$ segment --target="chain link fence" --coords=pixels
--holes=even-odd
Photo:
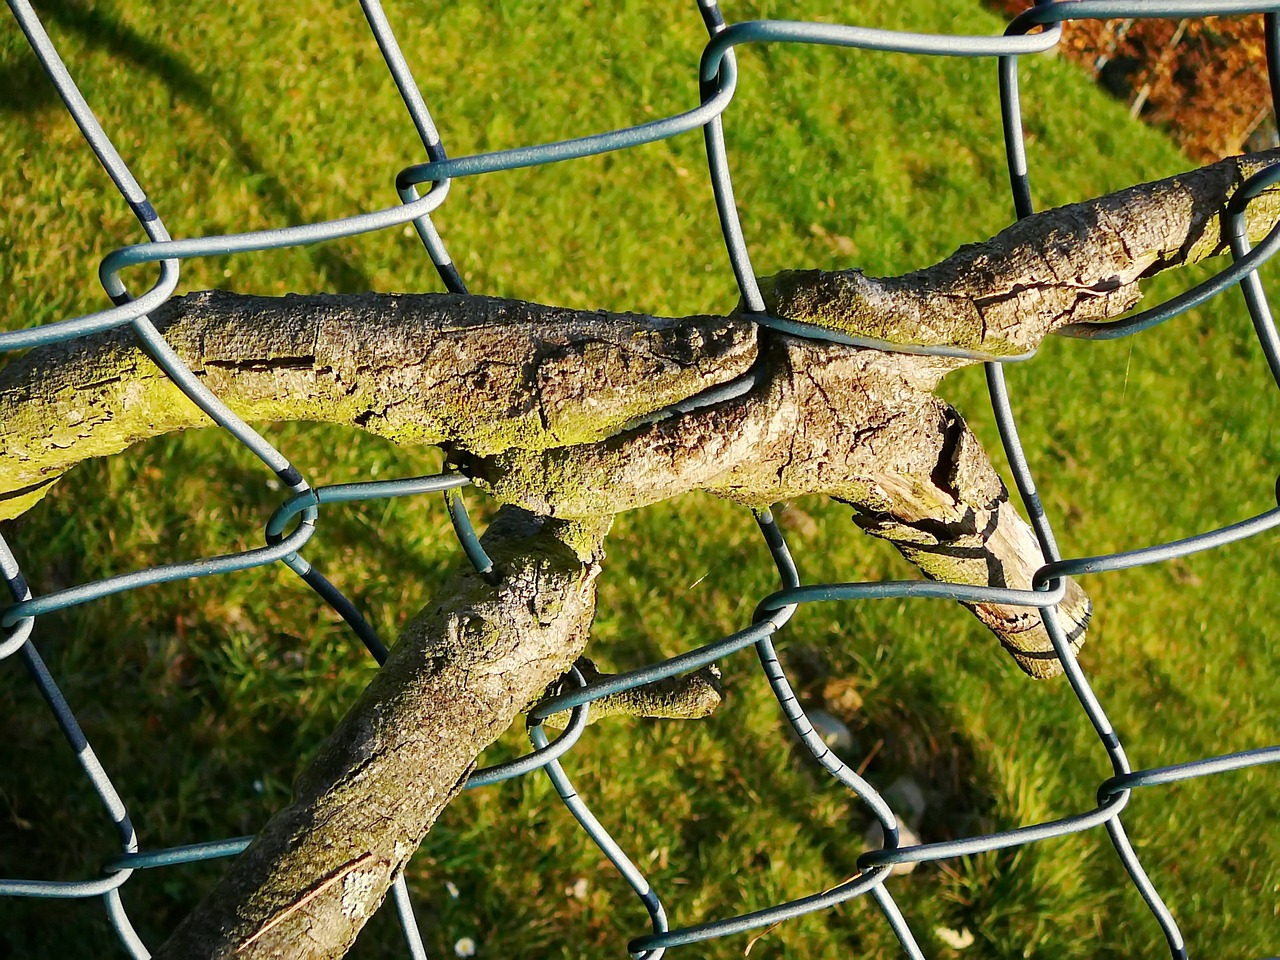
[[[639,670],[589,684],[575,671],[560,694],[531,713],[528,729],[535,751],[519,760],[476,772],[467,786],[476,787],[544,769],[571,813],[628,881],[651,918],[652,930],[626,945],[631,954],[655,960],[665,949],[750,930],[866,895],[875,900],[909,958],[925,956],[884,883],[895,865],[943,860],[1011,848],[1094,828],[1105,828],[1121,862],[1155,918],[1174,959],[1187,956],[1182,934],[1126,835],[1121,816],[1134,791],[1280,760],[1280,745],[1159,768],[1134,770],[1097,696],[1071,651],[1055,609],[1064,579],[1166,561],[1249,537],[1280,525],[1280,509],[1195,537],[1114,555],[1062,559],[1022,451],[1001,364],[985,364],[990,400],[1021,497],[1047,559],[1030,591],[923,582],[803,584],[772,514],[762,510],[756,518],[784,587],[760,601],[751,625],[733,635]],[[450,180],[621,150],[701,128],[725,243],[745,309],[763,324],[787,327],[766,314],[735,205],[721,118],[738,84],[734,47],[743,44],[818,44],[929,56],[998,58],[1004,134],[1012,194],[1019,218],[1034,212],[1018,97],[1018,58],[1052,50],[1067,19],[1174,18],[1265,12],[1266,47],[1273,103],[1280,91],[1280,5],[1217,0],[1092,0],[1039,4],[1018,16],[1000,37],[914,34],[823,23],[768,20],[726,24],[713,0],[696,0],[709,37],[699,68],[700,103],[694,109],[630,127],[558,142],[450,159],[378,0],[360,0],[364,13],[429,159],[402,170],[395,181],[402,205],[337,220],[259,232],[174,240],[88,105],[27,0],[8,0],[11,11],[89,144],[151,241],[115,250],[103,260],[99,274],[112,308],[28,329],[0,332],[0,350],[15,351],[129,324],[173,382],[215,422],[255,454],[292,494],[267,523],[265,547],[150,568],[33,596],[14,551],[0,538],[0,566],[14,602],[0,611],[0,659],[13,657],[25,665],[118,832],[121,852],[104,864],[100,877],[80,881],[0,880],[0,897],[101,898],[121,942],[135,958],[149,957],[121,902],[120,891],[134,872],[235,855],[247,847],[249,837],[142,852],[126,809],[30,638],[39,616],[145,585],[285,563],[337,610],[381,663],[387,649],[353,604],[299,553],[316,531],[319,504],[443,492],[462,549],[482,572],[488,563],[457,492],[470,482],[458,474],[312,488],[299,470],[207,390],[166,343],[147,316],[174,293],[182,260],[306,244],[412,224],[450,292],[468,292],[430,218],[447,197]],[[1039,607],[1080,708],[1091,724],[1114,773],[1097,787],[1097,805],[1070,816],[961,840],[902,846],[895,813],[875,789],[827,748],[804,714],[770,642],[800,604],[886,597],[927,597]],[[660,898],[575,792],[557,760],[581,735],[592,699],[698,668],[746,646],[755,646],[765,675],[795,732],[829,774],[859,797],[883,827],[884,848],[861,855],[858,875],[828,890],[740,916],[671,930]],[[1272,374],[1280,384],[1280,344],[1255,267],[1280,245],[1280,228],[1252,251],[1242,229],[1245,206],[1280,176],[1278,165],[1246,182],[1233,201],[1233,266],[1159,307],[1118,321],[1069,331],[1072,336],[1110,340],[1146,329],[1237,285],[1241,286]],[[403,876],[394,883],[393,896],[410,957],[426,957]],[[158,280],[145,293],[129,292],[122,277],[128,267],[158,263]],[[541,719],[573,707],[572,721],[556,741],[548,742]]]

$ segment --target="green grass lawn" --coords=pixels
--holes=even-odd
[[[39,7],[70,69],[175,237],[197,236],[314,221],[394,204],[393,175],[423,154],[356,4],[49,1]],[[284,567],[135,591],[40,619],[34,638],[126,802],[146,849],[252,833],[287,799],[291,779],[374,669],[341,623]],[[993,63],[787,46],[740,50],[741,88],[725,119],[737,195],[756,268],[861,266],[872,274],[913,270],[1010,222]],[[1055,340],[1008,375],[1032,465],[1065,556],[1103,553],[1199,533],[1273,507],[1280,407],[1237,293],[1140,337],[1108,344]],[[926,789],[925,841],[991,831],[1086,810],[1109,765],[1065,682],[1031,683],[962,608],[937,602],[888,601],[805,606],[777,640],[807,704],[841,714],[858,740],[848,759],[881,788],[906,775]],[[650,878],[679,927],[832,887],[854,872],[867,819],[862,807],[799,755],[749,651],[726,661],[727,704],[700,724],[609,722],[591,728],[565,763],[580,792]],[[716,220],[699,134],[618,154],[456,182],[436,221],[471,290],[546,302],[680,315],[733,309],[737,297]],[[388,3],[388,12],[451,155],[545,141],[636,123],[693,106],[703,31],[692,3]],[[1097,613],[1082,659],[1137,768],[1277,743],[1280,713],[1274,536],[1175,563],[1087,579]],[[617,957],[648,920],[538,775],[464,795],[445,814],[409,870],[429,952],[439,958],[469,935],[483,957]],[[139,567],[253,546],[282,493],[231,439],[208,431],[161,439],[73,472],[45,502],[4,530],[37,593]],[[8,19],[0,22],[0,287],[7,329],[101,308],[97,260],[141,235]],[[930,957],[959,956],[934,931],[967,927],[976,937],[964,958],[1168,957],[1161,936],[1100,830],[999,854],[923,867],[889,885]],[[747,511],[693,495],[620,518],[611,537],[592,652],[608,668],[636,666],[738,630],[778,579]],[[1265,768],[1136,793],[1124,823],[1197,957],[1260,957],[1280,951],[1280,770]],[[113,832],[16,657],[0,665],[0,877],[88,878],[115,852]],[[1042,208],[1189,167],[1160,134],[1137,125],[1066,62],[1040,57],[1022,67],[1033,188]],[[306,553],[392,638],[460,558],[440,498],[327,508]],[[188,262],[181,291],[218,287],[253,293],[441,289],[415,237],[398,230],[307,248]],[[782,515],[806,582],[912,577],[895,551],[856,532],[846,508],[813,499]],[[315,485],[432,472],[439,456],[331,428],[297,424],[263,428]],[[0,900],[0,957],[122,957],[97,902]],[[729,21],[769,15],[933,31],[997,33],[999,21],[970,0],[863,4],[728,2]],[[752,947],[751,957],[901,956],[874,903],[862,900],[779,926]],[[123,897],[145,941],[156,947],[223,868],[213,863],[139,873]],[[962,371],[943,386],[994,453],[999,447],[979,370]],[[389,909],[372,921],[354,956],[399,957],[403,949]],[[740,957],[746,936],[679,950],[675,956]],[[514,730],[484,758],[495,761],[525,748]],[[1187,274],[1152,286],[1163,297],[1195,281]],[[493,507],[469,495],[480,521]]]

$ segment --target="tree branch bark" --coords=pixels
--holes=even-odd
[[[990,240],[965,246],[936,265],[895,278],[868,278],[858,271],[787,271],[765,282],[766,305],[773,314],[851,335],[906,345],[959,346],[1003,357],[1032,351],[1045,336],[1069,324],[1105,321],[1120,316],[1141,300],[1139,282],[1160,272],[1225,254],[1230,248],[1226,206],[1247,178],[1280,160],[1280,149],[1228,159],[1190,172],[1135,186],[1102,197],[1049,210],[1018,221]],[[1249,203],[1247,221],[1250,239],[1258,242],[1280,219],[1280,191],[1271,189]]]
[[[405,444],[456,444],[478,453],[576,444],[610,435],[637,417],[746,372],[755,356],[755,325],[731,318],[695,317],[675,321],[636,315],[567,310],[510,300],[446,295],[331,295],[266,298],[211,291],[174,299],[158,310],[152,320],[191,369],[243,418],[259,421],[308,420],[347,424]],[[65,470],[84,459],[114,454],[143,439],[211,423],[148,358],[129,327],[29,351],[0,372],[0,520],[18,515],[39,499]]]
[[[387,663],[298,782],[295,802],[277,816],[157,956],[336,957],[343,953],[480,753],[580,655],[586,642],[604,533],[613,514],[697,489],[755,506],[814,492],[850,503],[859,527],[891,542],[929,578],[1025,588],[1044,559],[1002,482],[959,414],[932,393],[945,373],[971,362],[819,343],[770,332],[742,316],[669,319],[568,310],[479,297],[386,295],[261,298],[206,292],[172,301],[154,318],[185,362],[241,415],[252,420],[314,419],[349,424],[404,443],[437,444],[504,505],[485,538],[503,579],[497,588],[461,571],[406,630]],[[1037,215],[932,267],[896,278],[873,279],[856,272],[785,272],[763,283],[772,314],[837,332],[907,346],[947,344],[996,355],[1023,354],[1065,324],[1111,319],[1135,304],[1142,278],[1225,251],[1224,207],[1247,176],[1280,159],[1275,150]],[[0,518],[21,514],[81,459],[114,453],[141,439],[206,422],[149,361],[127,329],[30,351],[0,371]],[[1061,671],[1037,611],[991,604],[970,607],[1029,674],[1043,678]],[[714,706],[714,689],[676,685],[614,705],[624,712],[695,715]],[[1089,598],[1072,582],[1060,608],[1077,648],[1089,618]],[[1249,206],[1249,233],[1262,237],[1280,218],[1280,193],[1269,191]]]
[[[209,958],[338,958],[346,952],[439,813],[463,785],[479,753],[571,666],[586,644],[607,521],[577,524],[539,518],[510,506],[499,511],[482,541],[503,578],[496,588],[471,569],[460,570],[406,628],[386,662],[295,785],[293,804],[274,816],[222,880],[155,955],[155,960]]]

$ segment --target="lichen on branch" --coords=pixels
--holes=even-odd
[[[663,318],[564,309],[496,298],[405,294],[321,295],[266,298],[211,291],[174,299],[155,312],[154,323],[193,372],[245,420],[261,421],[305,420],[347,424],[407,445],[455,443],[478,453],[569,445],[606,437],[638,417],[745,373],[755,357],[755,326],[741,319],[718,317]],[[0,371],[0,520],[18,515],[40,498],[63,472],[82,460],[114,454],[143,439],[210,423],[147,356],[130,328],[126,327],[72,341],[36,348]]]

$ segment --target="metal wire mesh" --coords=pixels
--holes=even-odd
[[[1280,745],[1136,772],[1063,633],[1055,607],[1066,575],[1092,574],[1165,561],[1242,539],[1280,525],[1280,509],[1186,540],[1106,556],[1062,559],[1022,451],[1000,362],[985,363],[989,394],[1015,481],[1046,558],[1031,591],[924,582],[802,584],[779,527],[767,510],[755,517],[780,572],[783,588],[760,601],[751,625],[731,636],[635,671],[588,685],[575,670],[570,690],[541,705],[529,718],[532,755],[472,774],[470,788],[545,769],[569,810],[631,885],[652,919],[652,932],[627,944],[633,955],[656,959],[665,949],[753,929],[867,894],[875,899],[908,957],[924,956],[884,883],[894,864],[933,861],[1008,848],[1104,826],[1121,861],[1158,923],[1174,959],[1187,956],[1180,931],[1127,838],[1120,816],[1135,790],[1280,760]],[[312,488],[299,470],[200,384],[152,325],[147,315],[174,293],[182,259],[294,246],[412,223],[449,291],[467,291],[429,217],[446,199],[451,179],[621,150],[702,128],[724,239],[746,310],[761,323],[804,336],[849,341],[767,316],[735,205],[721,119],[738,83],[734,47],[745,43],[819,44],[931,56],[997,58],[1010,186],[1019,218],[1033,211],[1018,92],[1018,57],[1048,51],[1058,42],[1063,20],[1129,17],[1181,17],[1264,12],[1273,103],[1280,100],[1280,5],[1226,0],[1095,0],[1038,4],[1013,21],[1002,37],[913,34],[846,25],[768,20],[726,25],[713,0],[696,0],[709,37],[698,72],[701,103],[694,109],[642,124],[563,141],[450,159],[378,0],[361,0],[363,11],[428,155],[428,162],[407,167],[395,181],[403,205],[331,221],[258,232],[174,240],[85,101],[27,0],[8,0],[10,8],[80,129],[151,240],[113,251],[101,262],[100,279],[114,307],[26,330],[0,332],[0,351],[49,344],[129,324],[155,360],[193,402],[252,452],[294,493],[267,523],[265,547],[125,573],[34,597],[9,546],[0,537],[0,566],[15,603],[0,610],[0,658],[21,657],[116,828],[122,850],[95,879],[72,882],[0,879],[0,897],[101,898],[122,943],[134,957],[148,958],[118,895],[133,872],[234,855],[248,846],[249,837],[141,852],[127,811],[29,637],[40,615],[150,584],[224,573],[276,562],[287,564],[342,615],[380,663],[387,651],[359,610],[298,553],[315,532],[319,504],[443,492],[461,547],[482,574],[490,567],[457,492],[470,481],[458,474]],[[1098,786],[1096,806],[1071,816],[956,841],[901,846],[895,813],[875,789],[827,748],[803,713],[769,639],[803,603],[907,596],[1037,606],[1076,696],[1115,774]],[[861,855],[858,875],[832,889],[743,915],[672,931],[658,895],[573,790],[557,759],[579,739],[591,700],[702,666],[744,647],[755,646],[765,675],[793,728],[822,767],[861,799],[884,828],[885,848]],[[1280,344],[1255,267],[1280,245],[1280,228],[1252,251],[1242,227],[1246,204],[1280,176],[1277,165],[1248,181],[1233,200],[1235,264],[1190,291],[1152,309],[1113,323],[1069,328],[1066,335],[1093,339],[1121,337],[1149,328],[1239,283],[1273,376],[1280,384]],[[403,875],[392,894],[411,957],[425,957]],[[128,267],[158,262],[160,275],[152,288],[137,296],[128,292],[121,275]],[[572,720],[556,742],[548,742],[541,719],[573,707]],[[941,354],[990,359],[950,347]],[[862,345],[896,349],[882,342],[855,341]]]

